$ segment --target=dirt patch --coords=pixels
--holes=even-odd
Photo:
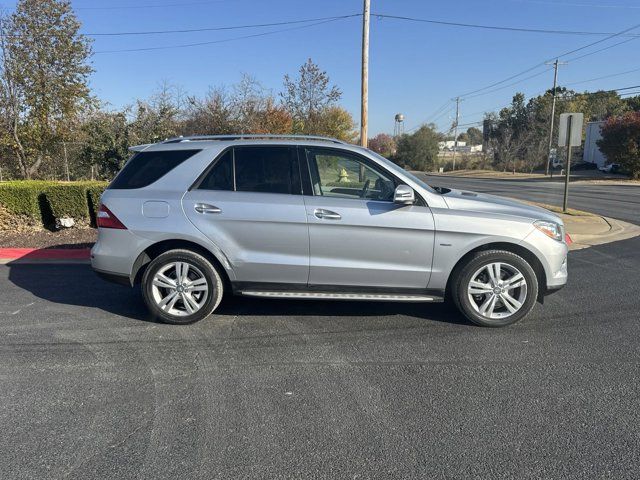
[[[11,247],[22,248],[37,248],[41,249],[50,248],[60,248],[64,249],[75,248],[89,248],[95,243],[97,235],[97,230],[90,228],[72,228],[54,232],[42,229],[34,229],[18,231],[0,231],[0,248],[7,248]]]

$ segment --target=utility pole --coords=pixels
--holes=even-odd
[[[565,181],[563,203],[563,212],[567,214],[568,198],[569,190],[570,172],[572,152],[571,134],[572,130],[572,123],[573,117],[569,116],[568,120],[567,131],[567,153],[565,171]]]
[[[363,13],[362,51],[362,65],[361,88],[361,124],[360,143],[362,147],[367,147],[368,135],[368,74],[369,52],[369,40],[370,18],[370,0],[364,0]]]
[[[64,159],[65,167],[66,181],[69,182],[70,180],[68,157],[66,145],[66,142],[63,141],[63,145]]]
[[[556,99],[556,95],[558,75],[558,67],[561,65],[566,65],[568,62],[560,62],[557,58],[553,63],[545,62],[546,65],[553,65],[554,67],[553,97],[552,102],[552,108],[550,121],[549,144],[548,149],[548,153],[546,165],[545,175],[549,175],[551,158],[551,153],[553,141],[553,135],[555,115]]]
[[[453,170],[455,170],[455,166],[457,150],[458,138],[459,111],[459,109],[460,97],[456,97],[456,117],[454,125],[454,138],[453,161]]]

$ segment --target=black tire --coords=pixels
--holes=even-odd
[[[478,325],[488,327],[504,327],[515,323],[526,317],[534,307],[538,294],[538,282],[535,271],[529,263],[521,257],[511,252],[502,250],[489,250],[475,253],[467,262],[454,272],[451,285],[452,297],[456,306],[467,319]],[[477,305],[489,297],[479,295],[469,299],[468,287],[475,273],[483,267],[496,262],[500,262],[516,269],[521,273],[526,282],[526,292],[522,294],[527,296],[521,301],[522,306],[517,311],[504,318],[491,318],[481,314],[470,302],[475,301]],[[507,306],[501,306],[503,313],[508,314]],[[502,305],[502,301],[498,299],[498,305]]]
[[[165,252],[152,260],[145,270],[141,284],[143,297],[147,307],[154,318],[165,323],[182,325],[194,323],[201,320],[211,314],[219,305],[223,297],[224,283],[221,275],[216,268],[206,257],[189,250],[177,249]],[[191,314],[174,315],[160,307],[154,294],[153,280],[158,272],[175,262],[180,262],[188,264],[193,275],[199,276],[201,273],[206,282],[208,289],[206,297],[200,308]],[[182,304],[186,313],[185,300],[178,299],[176,310],[180,310],[178,305]],[[171,292],[165,289],[159,292]],[[200,295],[194,291],[193,295]]]

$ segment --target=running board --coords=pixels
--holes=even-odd
[[[390,294],[358,293],[354,292],[350,293],[295,291],[263,291],[245,290],[240,292],[242,295],[247,296],[265,298],[276,298],[281,299],[286,298],[297,299],[320,300],[343,300],[366,301],[412,302],[443,302],[444,298],[435,296],[418,294]]]

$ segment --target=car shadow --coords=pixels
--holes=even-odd
[[[8,277],[13,284],[44,300],[54,303],[99,309],[115,315],[146,322],[155,322],[146,309],[139,289],[107,282],[98,277],[87,264],[59,264],[25,263],[18,261],[7,264],[10,269]],[[260,299],[245,297],[233,297],[228,295],[214,315],[238,317],[238,316],[259,317],[274,316],[289,317],[359,317],[402,316],[452,324],[471,325],[457,310],[448,304],[330,301]]]

